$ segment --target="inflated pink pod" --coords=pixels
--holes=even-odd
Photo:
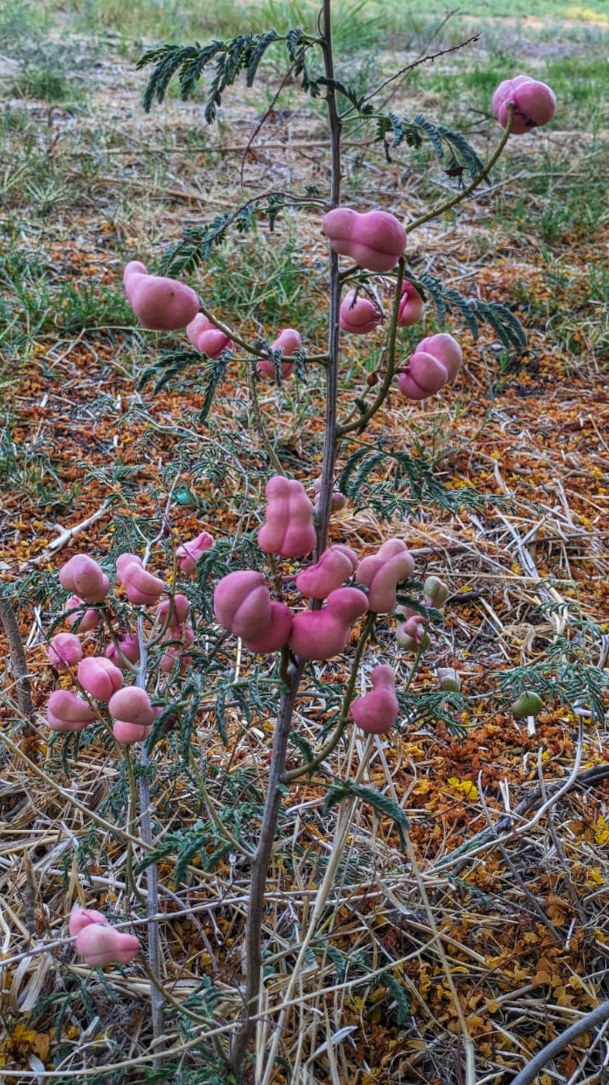
[[[313,506],[301,482],[280,476],[273,476],[266,485],[267,502],[265,523],[258,533],[258,543],[265,552],[277,554],[282,557],[302,557],[314,549],[316,542],[316,535],[313,523]]]
[[[47,707],[47,724],[53,730],[63,732],[74,732],[82,730],[96,718],[96,713],[84,699],[67,690],[56,690],[50,695]]]
[[[304,596],[319,599],[325,598],[333,591],[337,589],[348,579],[353,575],[358,563],[357,553],[349,547],[338,543],[329,547],[322,555],[317,563],[309,566],[295,577],[297,590]]]
[[[82,658],[83,654],[81,642],[77,635],[68,633],[60,633],[53,637],[49,643],[48,652],[48,657],[51,664],[59,670],[64,670],[68,667],[74,667]]]
[[[183,593],[177,593],[173,598],[173,610],[171,600],[167,599],[162,601],[157,608],[156,613],[157,620],[161,625],[165,623],[171,612],[171,626],[181,626],[186,620],[188,616],[190,607],[190,601]]]
[[[253,637],[249,636],[243,638],[243,644],[249,651],[260,654],[270,654],[284,647],[287,643],[291,632],[293,621],[293,616],[286,604],[274,600],[271,604],[271,617],[268,626],[260,633]]]
[[[119,720],[143,726],[150,726],[158,714],[156,708],[152,706],[148,693],[142,688],[135,686],[129,686],[117,690],[110,699],[108,706],[110,714],[114,720]]]
[[[109,920],[99,911],[76,906],[72,911],[69,918],[69,933],[74,938],[84,927],[95,923],[105,925],[109,925]]]
[[[208,532],[204,531],[195,538],[187,543],[182,544],[176,549],[177,562],[179,571],[183,574],[191,574],[195,572],[197,563],[203,554],[212,548],[214,541],[213,537]]]
[[[438,392],[448,381],[449,377],[447,367],[432,354],[423,352],[418,349],[408,360],[408,367],[406,372],[400,374],[398,378],[398,386],[402,394],[408,398],[417,401],[423,400]]]
[[[113,694],[123,686],[123,676],[121,670],[105,656],[92,656],[84,659],[78,664],[77,675],[78,680],[83,689],[91,696],[97,700],[104,702],[109,701]]]
[[[218,358],[225,349],[231,349],[234,345],[233,341],[210,321],[204,314],[199,313],[186,329],[190,341],[200,352],[212,359]]]
[[[98,627],[99,621],[99,612],[94,608],[86,608],[82,599],[77,595],[71,595],[66,602],[64,607],[64,611],[72,613],[66,613],[67,619],[71,625],[78,624],[78,633],[84,633],[90,631]]]
[[[414,570],[414,560],[403,541],[398,539],[391,539],[384,543],[375,555],[367,556],[360,561],[356,573],[356,579],[369,588],[368,607],[371,612],[381,614],[393,612],[397,604],[396,591],[400,582],[411,577]]]
[[[358,589],[346,587],[331,592],[327,599],[325,608],[321,610],[300,612],[294,618],[289,642],[291,650],[297,655],[306,660],[326,660],[342,653],[348,642],[352,624],[368,610],[367,596]]]
[[[106,922],[89,923],[81,929],[76,937],[75,946],[76,950],[86,963],[92,967],[101,967],[115,963],[126,964],[135,958],[141,948],[139,940],[135,936],[118,931]]]
[[[200,304],[197,294],[189,286],[170,278],[148,274],[144,265],[137,261],[133,261],[126,266],[123,278],[128,301],[141,323],[146,327],[153,330],[169,331],[186,328],[199,311]]]
[[[378,307],[366,297],[357,297],[355,291],[349,291],[341,303],[339,315],[339,326],[346,331],[358,334],[366,334],[375,330],[382,320],[382,315]]]
[[[85,603],[101,603],[106,597],[109,590],[109,580],[97,562],[85,554],[76,554],[59,570],[59,581],[64,589],[79,596]]]
[[[284,358],[291,358],[297,350],[301,349],[302,343],[300,333],[294,329],[288,328],[281,330],[277,338],[271,345],[271,349],[276,350],[282,349]],[[275,375],[275,368],[272,362],[268,359],[261,359],[258,363],[258,370],[273,379]],[[294,364],[287,361],[282,360],[281,365],[282,378],[287,379],[292,375],[294,368]]]
[[[216,619],[221,626],[241,638],[255,638],[267,629],[271,620],[271,596],[262,574],[252,570],[244,570],[231,573],[220,580],[214,592],[214,612]]]
[[[425,630],[426,619],[421,615],[414,613],[407,618],[406,622],[399,624],[396,628],[396,638],[400,646],[408,650],[414,650],[420,646],[427,648],[431,640]]]
[[[124,656],[127,661],[133,664],[139,663],[140,657],[140,648],[138,638],[130,634],[118,639],[119,652],[113,642],[109,644],[105,651],[106,657],[119,668],[124,669],[125,665],[120,653]]]
[[[160,663],[161,670],[169,674],[173,669],[177,659],[181,659],[181,663],[186,663],[190,657],[186,657],[184,654],[192,645],[194,641],[194,632],[191,626],[187,624],[182,624],[168,627],[165,637],[165,641],[170,642],[161,658]]]
[[[463,362],[463,354],[459,343],[454,337],[447,333],[438,333],[425,339],[418,344],[415,353],[421,352],[433,355],[446,368],[448,375],[448,380],[452,382],[456,379]]]
[[[121,555],[117,560],[116,565],[118,578],[125,589],[129,601],[135,605],[148,605],[157,602],[160,595],[166,590],[164,581],[150,573],[143,566],[141,560],[134,555]]]
[[[346,496],[337,489],[334,489],[331,495],[331,507],[332,511],[338,511],[345,507],[347,500]],[[322,477],[320,476],[315,479],[313,484],[314,486],[315,493],[318,494],[321,488]]]
[[[413,325],[422,319],[424,308],[424,302],[417,290],[409,281],[405,281],[402,285],[401,298],[399,307],[397,325],[403,327],[408,327]]]
[[[332,249],[339,254],[349,256],[366,269],[378,272],[387,272],[393,268],[406,248],[407,236],[404,228],[393,214],[380,210],[375,210],[362,214],[348,207],[337,207],[324,216],[322,227],[323,231],[329,239]]]
[[[351,713],[357,725],[365,732],[371,734],[381,734],[387,732],[395,722],[399,713],[399,705],[395,692],[395,675],[393,669],[386,665],[379,665],[374,668],[369,676],[373,688],[370,692],[354,701],[351,707]]]
[[[516,135],[524,134],[533,128],[547,124],[553,118],[556,108],[556,98],[552,90],[545,84],[526,76],[520,75],[501,83],[493,94],[492,109],[502,127],[506,127],[508,120],[508,104],[514,105],[514,117],[511,132]]]
[[[145,740],[152,730],[151,725],[147,726],[121,720],[115,720],[112,729],[114,738],[120,743],[124,745],[130,745]]]

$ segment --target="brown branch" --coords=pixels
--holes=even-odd
[[[593,1010],[567,1029],[538,1052],[518,1075],[512,1079],[510,1085],[530,1085],[546,1064],[564,1050],[567,1046],[586,1032],[600,1025],[609,1019],[609,1001],[605,1001]]]
[[[31,695],[31,685],[28,673],[27,661],[16,615],[12,605],[6,597],[0,596],[0,620],[4,629],[8,645],[11,666],[15,681],[18,708],[24,722],[23,733],[28,738],[34,737],[36,733],[33,726],[34,708]]]

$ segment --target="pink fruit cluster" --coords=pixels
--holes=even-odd
[[[194,290],[174,279],[149,274],[144,264],[138,261],[131,261],[125,268],[123,279],[128,301],[141,323],[146,327],[153,330],[168,331],[186,328],[192,322],[199,310],[200,302]]]
[[[398,376],[398,386],[402,394],[409,399],[421,401],[436,393],[448,383],[455,380],[462,364],[463,358],[461,347],[455,339],[447,333],[439,333],[421,341],[408,361],[405,370]]]
[[[385,665],[378,665],[372,671],[370,675],[372,690],[368,693],[354,701],[351,707],[351,713],[357,725],[365,732],[371,734],[381,734],[387,732],[396,720],[399,713],[399,705],[395,692],[395,675],[392,667]]]
[[[139,940],[134,936],[117,930],[110,925],[106,917],[99,911],[77,907],[72,911],[69,921],[69,931],[71,936],[75,938],[75,948],[86,963],[93,967],[101,967],[115,963],[126,964],[135,958],[141,947]]]
[[[302,342],[300,333],[294,329],[287,328],[280,331],[279,335],[271,345],[271,350],[281,350],[285,359],[291,358],[302,346]],[[273,363],[268,359],[261,359],[258,363],[258,371],[267,376],[273,378],[275,377],[275,368]],[[281,372],[283,380],[289,378],[292,374],[294,370],[294,363],[289,361],[281,361]]]
[[[426,629],[429,620],[422,614],[405,607],[398,607],[395,612],[406,619],[396,627],[396,638],[401,647],[411,651],[428,647],[430,639]],[[448,587],[437,577],[432,575],[426,579],[423,586],[424,602],[427,607],[439,608],[445,603],[449,593]]]
[[[508,122],[508,105],[515,107],[511,132],[516,135],[524,134],[533,128],[547,124],[553,118],[556,108],[556,98],[552,90],[544,83],[523,75],[519,75],[501,83],[493,94],[492,109],[502,127],[506,127]]]
[[[407,242],[407,236],[404,228],[394,215],[382,210],[374,210],[364,213],[360,213],[349,207],[336,207],[324,216],[322,227],[323,231],[330,241],[331,248],[338,254],[351,257],[362,267],[372,271],[381,273],[390,271],[404,253]]]

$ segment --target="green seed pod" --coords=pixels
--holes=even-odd
[[[517,720],[529,716],[536,716],[543,710],[544,705],[540,697],[535,692],[529,691],[524,691],[512,705],[512,713]]]
[[[429,576],[424,583],[424,595],[426,604],[438,608],[444,604],[450,593],[448,588],[437,576]]]
[[[437,674],[439,686],[442,691],[460,692],[461,688],[461,681],[458,672],[453,668],[448,667],[446,668],[438,668]]]

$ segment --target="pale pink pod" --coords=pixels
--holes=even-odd
[[[118,931],[107,923],[99,922],[88,924],[81,929],[76,937],[75,946],[76,950],[86,963],[92,967],[101,967],[115,963],[126,964],[135,958],[141,948],[139,940],[135,936]]]
[[[60,633],[53,637],[49,643],[48,652],[48,657],[51,664],[59,670],[64,670],[68,667],[74,667],[82,658],[83,654],[81,642],[79,638],[76,634],[66,633]]]
[[[243,637],[243,644],[249,651],[263,655],[270,654],[284,647],[287,643],[291,632],[293,621],[293,616],[287,605],[281,602],[272,601],[270,622],[262,632],[254,636]]]
[[[252,570],[244,570],[231,573],[220,580],[214,592],[214,613],[219,625],[240,637],[255,637],[265,631],[271,621],[271,597],[262,574]]]
[[[193,320],[199,309],[200,304],[197,294],[189,286],[168,277],[149,275],[140,262],[134,261],[126,266],[123,278],[128,301],[141,323],[148,329],[166,331],[183,329]]]
[[[556,98],[553,91],[546,84],[525,76],[517,76],[509,80],[502,82],[493,94],[492,109],[503,128],[508,124],[508,104],[514,105],[514,116],[511,132],[516,135],[524,134],[533,128],[547,124],[553,118],[556,108]]]
[[[384,543],[375,555],[367,556],[360,561],[356,573],[356,579],[369,588],[368,602],[369,610],[376,614],[390,613],[395,609],[397,602],[396,592],[398,583],[412,576],[414,569],[414,560],[403,541],[398,539],[391,539]]]
[[[69,918],[69,933],[74,938],[86,926],[93,924],[109,925],[109,921],[101,912],[91,909],[76,906],[72,911]]]
[[[400,374],[398,378],[398,385],[401,393],[408,398],[417,401],[423,400],[438,392],[448,381],[448,372],[444,364],[431,354],[417,350],[408,361],[408,367],[406,372]]]
[[[352,625],[358,617],[362,616],[368,608],[367,596],[357,588],[338,588],[328,596],[325,608],[321,610],[300,612],[294,618],[289,642],[291,650],[303,659],[310,660],[326,660],[342,653],[348,642]]]
[[[129,555],[121,555],[116,564],[118,577],[125,589],[129,601],[135,605],[148,605],[157,602],[160,596],[165,590],[165,582],[147,571],[142,565],[141,560]],[[123,560],[130,556],[131,560]]]
[[[436,576],[433,575],[426,578],[423,587],[425,605],[440,608],[446,601],[450,593],[449,588]]]
[[[345,507],[347,501],[347,497],[337,489],[334,489],[331,495],[331,509],[334,511],[338,511]],[[313,484],[314,486],[315,493],[318,494],[321,488],[321,475],[315,479]]]
[[[313,550],[317,541],[313,521],[313,506],[301,482],[280,476],[273,476],[266,485],[267,502],[265,523],[258,533],[258,543],[265,552],[277,554],[282,557],[301,557]]]
[[[393,669],[386,665],[379,665],[373,669],[370,675],[372,690],[368,693],[354,701],[351,707],[351,713],[357,725],[365,732],[371,734],[381,734],[387,732],[395,722],[399,713],[399,705],[395,692],[395,675]]]
[[[411,614],[404,623],[400,624],[396,627],[396,638],[400,646],[408,650],[415,650],[420,646],[424,648],[428,647],[430,640],[429,636],[425,631],[425,626],[426,622],[424,616],[417,614]]]
[[[345,296],[340,306],[339,319],[339,325],[342,329],[352,333],[365,334],[375,330],[382,320],[382,314],[378,306],[367,298],[361,296],[357,297],[355,291],[349,291]]]
[[[163,600],[157,608],[156,615],[157,621],[162,624],[167,620],[168,616],[171,611],[171,626],[181,626],[186,620],[188,616],[190,607],[190,601],[183,593],[177,593],[173,598],[173,610],[172,607],[172,601],[168,599]]]
[[[117,690],[110,699],[108,706],[110,714],[114,720],[120,720],[143,726],[150,726],[158,714],[156,708],[152,706],[148,693],[142,688],[135,686],[129,686]]]
[[[397,324],[402,327],[410,327],[422,319],[424,308],[424,302],[417,290],[409,281],[405,281],[402,285],[401,297],[399,307]]]
[[[59,570],[59,581],[64,589],[79,596],[85,603],[100,603],[105,599],[109,589],[109,580],[97,562],[85,554],[76,554]]]
[[[404,228],[393,214],[380,210],[375,210],[362,214],[348,207],[337,207],[326,214],[323,219],[322,228],[335,252],[349,256],[366,269],[383,273],[391,270],[405,250],[407,242],[407,236]]]
[[[74,732],[82,730],[96,718],[96,713],[84,699],[67,690],[56,690],[50,695],[47,707],[47,723],[51,729],[57,731]]]
[[[304,596],[319,599],[325,598],[333,591],[337,589],[348,579],[353,575],[358,563],[357,553],[348,547],[340,544],[336,544],[329,547],[322,555],[317,563],[309,566],[296,576],[295,580],[298,591]]]
[[[64,607],[64,611],[73,613],[66,613],[67,619],[71,625],[78,624],[78,633],[84,633],[90,631],[98,627],[99,621],[99,614],[97,610],[93,608],[86,608],[82,599],[77,595],[71,595],[66,602]]]
[[[460,692],[461,688],[461,682],[460,677],[455,668],[449,667],[438,668],[437,675],[439,688],[443,691],[448,692]]]
[[[105,656],[92,656],[81,660],[78,666],[77,675],[80,684],[84,690],[97,700],[104,702],[109,701],[112,696],[123,684],[123,676],[121,670]]]
[[[217,328],[204,314],[199,313],[186,329],[188,337],[193,345],[202,353],[213,359],[218,358],[223,350],[232,348],[234,344],[227,335]]]
[[[151,725],[143,725],[121,720],[115,720],[112,727],[114,739],[124,745],[130,745],[145,740],[151,732]]]
[[[185,657],[184,652],[194,643],[194,632],[191,626],[182,624],[169,627],[166,632],[165,641],[169,642],[166,652],[162,656],[160,662],[160,667],[165,673],[169,673],[173,670],[176,660],[181,657],[181,662],[185,663],[191,657]]]
[[[118,639],[119,652],[113,642],[109,644],[105,652],[106,657],[119,668],[124,669],[125,665],[122,659],[121,654],[132,664],[137,664],[140,659],[140,648],[138,638],[130,634]]]
[[[294,329],[288,328],[281,330],[280,334],[271,345],[271,349],[276,350],[282,349],[284,358],[289,358],[293,356],[295,352],[301,348],[302,342],[300,333]],[[275,368],[270,359],[261,359],[258,363],[258,370],[271,378],[275,377]],[[294,368],[294,364],[287,361],[282,360],[281,365],[282,378],[287,379],[292,375]]]
[[[448,375],[448,381],[453,382],[456,378],[463,363],[463,354],[460,345],[454,337],[448,333],[439,333],[426,338],[417,345],[415,353],[422,352],[434,356],[446,368]]]
[[[212,535],[205,531],[187,543],[182,544],[177,548],[176,552],[178,567],[181,573],[186,574],[191,574],[195,572],[197,563],[203,554],[213,547],[214,540]]]

